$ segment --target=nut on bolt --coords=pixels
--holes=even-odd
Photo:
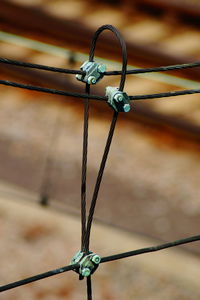
[[[103,73],[106,71],[106,65],[104,64],[99,64],[97,70],[98,68],[98,72]]]
[[[99,255],[95,254],[96,255],[93,255],[91,259],[93,263],[94,262],[95,264],[99,264],[101,260],[101,257]]]
[[[76,79],[80,81],[82,80],[82,75],[80,74],[76,74]]]
[[[93,76],[89,76],[87,80],[87,83],[90,84],[95,84],[96,82],[96,78]]]
[[[115,93],[114,99],[118,102],[123,100],[123,96],[119,93],[117,93],[116,95]]]
[[[131,107],[130,108],[130,104],[124,104],[123,108],[124,110],[124,112],[129,112]]]
[[[89,268],[85,267],[87,268],[83,268],[81,271],[81,275],[84,277],[86,277],[90,276],[91,272]]]

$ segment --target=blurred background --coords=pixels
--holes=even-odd
[[[83,111],[83,100],[46,94],[0,86],[0,222],[2,271],[0,276],[1,282],[6,283],[66,264],[79,248],[80,185],[81,175]],[[199,234],[200,224],[200,101],[198,94],[162,99],[138,101],[132,103],[131,113],[120,114],[99,196],[95,217],[98,224],[92,232],[93,244],[102,256],[124,251]],[[92,37],[97,28],[104,24],[111,24],[120,30],[127,44],[128,68],[151,67],[200,61],[200,0],[143,0],[127,1],[9,0],[0,0],[0,56],[12,59],[65,68],[79,69],[80,65],[87,60]],[[107,264],[96,276],[95,299],[199,299],[200,293],[198,278],[200,248],[197,242],[169,252],[169,257],[162,254]],[[200,67],[178,71],[127,76],[125,91],[130,95],[147,94],[195,88],[199,88]],[[91,100],[89,138],[88,177],[88,206],[92,194],[112,115],[112,111],[106,104]],[[84,299],[84,287],[77,291],[76,274],[66,274],[61,278],[51,279],[3,294],[0,299]],[[7,80],[84,93],[84,85],[76,80],[74,76],[16,67],[0,63],[0,79]],[[107,70],[121,70],[121,52],[117,39],[109,32],[104,32],[99,38],[95,52],[96,60],[107,64]],[[96,86],[92,87],[92,93],[104,95],[106,85],[118,86],[120,78],[116,76],[107,76]]]

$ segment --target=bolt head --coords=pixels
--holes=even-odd
[[[123,108],[124,112],[129,112],[131,107],[130,108],[130,104],[124,104]]]
[[[96,264],[99,264],[101,260],[101,257],[98,255],[94,255],[92,258],[92,262]]]
[[[81,275],[84,277],[86,277],[90,276],[91,272],[89,268],[85,267],[87,268],[83,268],[81,271]]]
[[[123,100],[123,96],[120,94],[116,94],[114,97],[114,99],[118,102]]]
[[[93,76],[89,76],[87,81],[89,85],[90,84],[95,84],[96,82],[96,78]]]
[[[82,75],[80,74],[76,74],[76,79],[80,81],[82,79]]]
[[[104,73],[106,70],[106,65],[104,64],[99,64],[98,67],[98,72],[100,73]]]

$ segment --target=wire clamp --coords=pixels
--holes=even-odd
[[[84,74],[77,74],[76,77],[77,80],[90,84],[95,84],[101,79],[102,79],[106,70],[106,66],[107,65],[94,62],[86,61],[81,65],[80,70],[84,72]]]
[[[120,112],[129,112],[131,108],[129,97],[125,92],[119,91],[120,90],[116,87],[113,87],[109,86],[107,87],[106,88],[106,95],[108,98],[108,103],[115,111]]]
[[[80,251],[72,258],[71,263],[71,264],[75,264],[79,263],[79,269],[75,270],[75,272],[79,274],[82,277],[87,277],[94,273],[98,267],[101,260],[101,257],[98,255],[90,251],[88,255],[85,255],[85,253],[81,251]]]

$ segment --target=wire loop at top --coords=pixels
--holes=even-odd
[[[99,37],[100,33],[104,31],[105,30],[109,30],[113,32],[116,36],[119,41],[122,51],[122,70],[120,83],[119,88],[120,91],[123,91],[126,78],[127,60],[127,54],[126,45],[124,40],[121,34],[118,30],[118,29],[111,25],[104,25],[100,27],[99,27],[95,33],[92,40],[89,56],[89,61],[91,61],[92,62],[94,58],[94,54],[98,37]]]

